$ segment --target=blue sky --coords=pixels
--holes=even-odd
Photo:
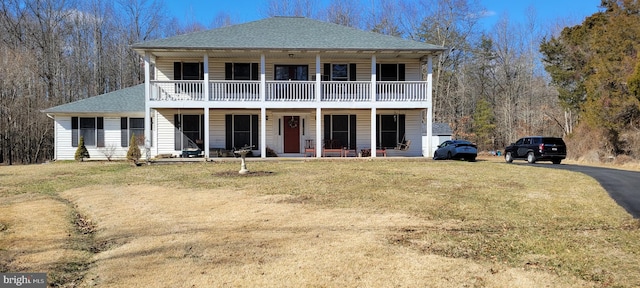
[[[538,23],[544,25],[550,25],[559,21],[570,24],[577,24],[582,22],[584,18],[597,12],[601,0],[479,0],[481,5],[485,8],[487,13],[481,22],[487,31],[503,16],[509,17],[510,22],[519,23],[524,23],[527,9],[531,7],[535,10]],[[220,12],[230,15],[235,23],[242,23],[257,20],[264,18],[264,10],[268,1],[256,0],[165,0],[170,14],[184,22],[194,22],[193,19],[208,27],[215,16]],[[331,0],[320,0],[325,6]],[[360,0],[370,2],[376,0]]]

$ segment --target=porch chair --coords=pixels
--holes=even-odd
[[[402,143],[398,143],[396,149],[402,151],[406,151],[410,148],[411,140],[407,140]]]
[[[353,157],[357,157],[358,156],[357,151],[358,151],[357,147],[353,149],[349,149],[351,148],[345,146],[343,149],[342,157],[350,157],[348,156],[353,155]]]
[[[304,154],[306,158],[309,153],[313,157],[317,156],[316,155],[314,141],[313,139],[306,139],[305,141]]]
[[[325,139],[323,147],[323,151],[322,156],[326,158],[328,153],[337,153],[341,158],[343,155],[343,149],[341,145],[339,140],[331,139],[325,140],[327,139]]]

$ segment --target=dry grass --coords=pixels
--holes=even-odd
[[[564,171],[486,161],[471,163],[456,161],[392,160],[350,161],[279,161],[248,162],[249,169],[257,173],[246,176],[236,175],[240,163],[202,163],[135,167],[115,163],[74,163],[0,168],[0,213],[0,250],[2,271],[46,271],[53,275],[57,284],[71,286],[126,287],[197,287],[205,286],[330,287],[390,286],[483,287],[634,287],[640,285],[637,253],[640,249],[640,225],[613,202],[595,181],[583,175]],[[37,232],[32,231],[29,225],[41,225]]]

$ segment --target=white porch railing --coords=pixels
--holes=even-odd
[[[200,101],[204,100],[203,82],[195,80],[181,80],[177,81],[152,81],[151,86],[151,92],[150,99],[160,101],[176,101],[191,100]]]
[[[315,101],[315,91],[316,83],[313,81],[266,81],[266,101],[303,101],[301,102]]]
[[[205,101],[203,81],[194,80],[160,81],[150,81],[151,90],[150,101]],[[260,81],[209,81],[209,101],[261,101],[260,92]],[[371,82],[365,81],[322,81],[320,101],[330,102],[347,101],[363,102],[371,101]],[[312,102],[317,100],[315,81],[266,81],[266,90],[265,101],[287,101]],[[376,101],[427,101],[427,82],[419,81],[381,81],[376,83]]]
[[[371,92],[371,82],[359,81],[361,82],[352,81],[348,82],[342,81],[326,81],[322,83],[322,101],[372,101],[370,96]]]
[[[215,101],[260,101],[260,81],[210,81],[210,100]]]
[[[420,81],[406,81],[396,82],[387,81],[383,82],[377,82],[376,90],[377,92],[377,101],[427,101],[427,83]]]

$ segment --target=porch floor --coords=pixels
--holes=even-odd
[[[376,160],[374,159],[385,160],[417,159],[424,159],[431,160],[427,157],[410,156],[412,157],[403,156],[383,157],[385,156],[369,157],[346,157],[334,156],[317,158],[315,157],[305,157],[301,152],[300,156],[274,157],[260,158],[262,157],[246,157],[246,162],[275,161],[356,161],[358,160],[363,161]],[[218,157],[206,158],[202,157],[198,158],[181,158],[177,157],[175,158],[163,158],[153,159],[149,162],[153,164],[189,163],[202,162],[240,162],[240,157]]]

